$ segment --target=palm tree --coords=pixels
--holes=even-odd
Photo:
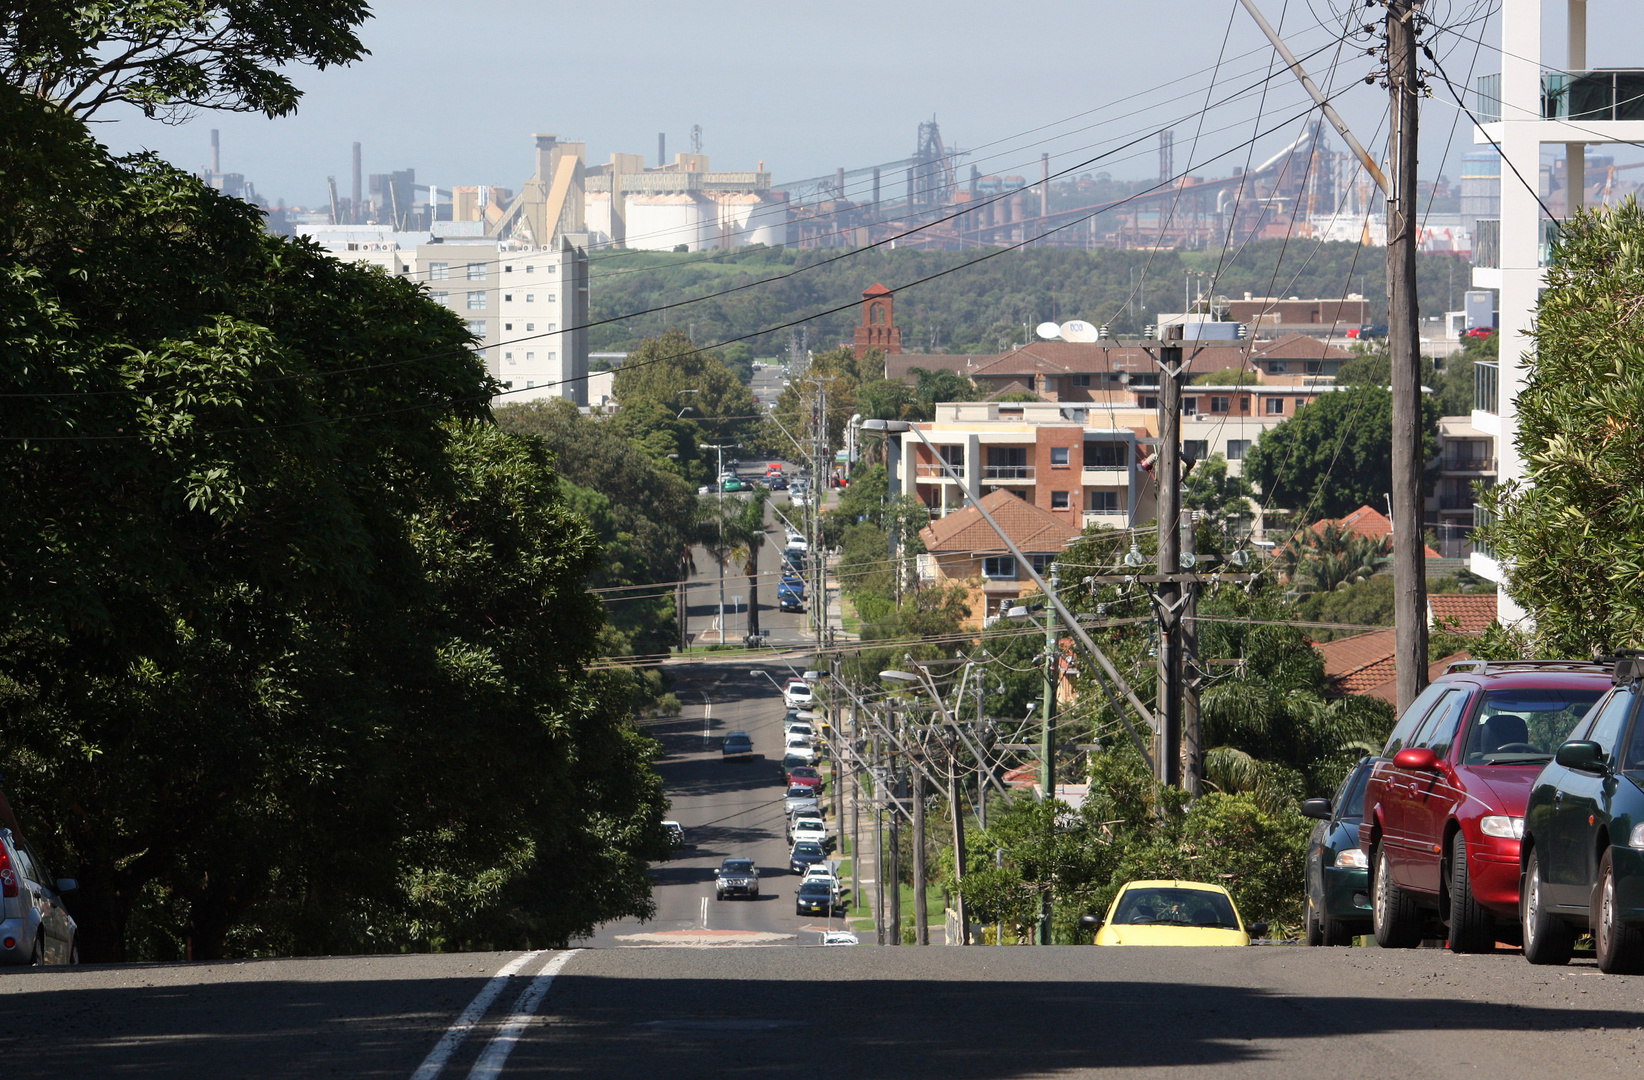
[[[765,521],[766,492],[754,491],[747,499],[738,501],[733,509],[729,510],[724,521],[726,541],[730,546],[726,557],[742,557],[748,581],[748,633],[750,637],[759,635],[758,561],[760,551],[765,543],[767,532]]]
[[[1371,577],[1391,553],[1391,537],[1374,538],[1356,534],[1336,522],[1324,522],[1323,528],[1302,530],[1293,536],[1276,557],[1277,569],[1291,580],[1293,587],[1303,591],[1327,591]]]

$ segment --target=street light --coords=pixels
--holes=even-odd
[[[739,448],[739,444],[699,444],[699,450],[716,450],[718,457],[718,469],[716,475],[715,485],[718,508],[718,527],[720,538],[720,550],[723,555],[724,541],[723,529],[724,521],[723,500],[724,450]],[[721,562],[719,580],[718,620],[719,624],[719,644],[725,644],[725,584],[725,564]],[[683,393],[700,391],[680,391]]]

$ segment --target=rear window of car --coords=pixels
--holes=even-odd
[[[1524,688],[1486,691],[1478,712],[1469,726],[1462,759],[1465,764],[1540,764],[1551,758],[1556,748],[1604,692],[1599,688],[1545,689]]]

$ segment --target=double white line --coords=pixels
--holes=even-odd
[[[506,1061],[552,984],[554,978],[578,950],[569,950],[552,957],[518,997],[510,1014],[494,1035],[468,1074],[468,1080],[494,1080],[499,1076]],[[539,950],[525,953],[508,962],[490,979],[454,1022],[412,1075],[411,1080],[434,1080],[507,985],[509,979],[547,951]]]

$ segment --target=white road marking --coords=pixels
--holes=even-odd
[[[701,899],[702,918],[701,929],[708,929],[708,912],[709,902],[708,897],[704,896]]]
[[[542,955],[545,950],[525,952],[505,964],[484,986],[451,1026],[413,1074],[410,1080],[433,1080],[503,990],[509,978],[534,959]]]
[[[512,1012],[482,1053],[468,1075],[468,1080],[493,1080],[500,1075],[505,1062],[558,974],[578,950],[569,950],[556,956],[548,962],[517,999]]]
[[[704,694],[703,737],[705,743],[711,740],[711,713],[712,705],[705,692]]]

